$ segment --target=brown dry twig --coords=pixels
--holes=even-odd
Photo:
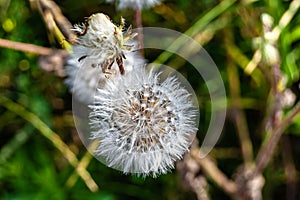
[[[29,44],[25,43],[12,41],[0,38],[0,47],[8,48],[16,50],[21,51],[32,53],[40,55],[44,55],[46,56],[52,54],[54,50],[50,48],[39,46],[33,44]]]
[[[295,164],[293,158],[292,153],[292,149],[291,142],[288,135],[284,135],[281,139],[281,143],[280,141],[281,147],[282,157],[286,179],[286,199],[291,200],[296,200],[297,188],[297,172]]]
[[[190,154],[186,154],[182,160],[178,162],[177,163],[176,168],[183,183],[183,186],[190,190],[194,192],[199,200],[208,200],[210,199],[208,193],[208,185],[205,177],[201,170],[200,165],[192,158]]]
[[[191,157],[198,163],[203,171],[221,188],[228,194],[234,197],[238,190],[236,183],[231,180],[219,169],[209,156],[202,158],[199,157],[200,153],[200,150],[198,146],[198,141],[196,138],[191,148],[190,153]]]
[[[275,153],[275,149],[284,131],[287,127],[292,121],[300,112],[300,101],[286,116],[280,123],[269,132],[269,137],[266,141],[266,142],[262,147],[259,152],[256,159],[256,168],[254,172],[254,176],[261,173],[265,168],[274,154]]]
[[[72,25],[69,21],[62,13],[60,8],[54,1],[50,0],[30,0],[31,5],[33,8],[37,8],[41,14],[50,33],[55,35],[55,36],[60,40],[58,41],[63,43],[64,37],[68,41],[72,43],[75,42],[77,37],[71,29]]]
[[[69,55],[67,51],[66,50],[56,49],[49,48],[35,45],[34,44],[30,44],[19,42],[12,41],[0,38],[0,47],[8,48],[20,51],[22,51],[35,54],[40,55],[39,62],[40,67],[44,70],[48,72],[54,72],[56,76],[62,77],[66,76],[65,75],[64,66],[66,57]]]

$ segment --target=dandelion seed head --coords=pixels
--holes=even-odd
[[[191,101],[189,92],[181,86],[178,80],[174,77],[169,77],[161,83],[159,79],[159,75],[151,71],[148,73],[142,68],[133,71],[129,74],[117,77],[118,80],[109,80],[103,88],[98,90],[96,94],[92,112],[90,116],[91,124],[93,128],[92,139],[99,139],[99,145],[95,153],[101,161],[109,166],[127,173],[133,173],[144,176],[149,175],[155,176],[165,173],[174,167],[174,162],[182,157],[182,156],[188,149],[192,139],[197,130],[196,121],[197,110]]]

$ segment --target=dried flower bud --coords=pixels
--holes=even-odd
[[[283,108],[289,108],[293,106],[295,102],[296,98],[296,96],[292,91],[292,90],[288,88],[286,89],[282,92],[282,98],[280,100],[281,104]]]
[[[265,43],[263,47],[263,53],[265,60],[265,61],[268,65],[273,66],[277,64],[277,66],[280,62],[280,55],[278,49],[274,44],[270,43]]]
[[[137,48],[137,42],[130,40],[133,36],[130,30],[122,34],[122,27],[125,21],[122,19],[121,24],[122,26],[118,27],[113,24],[106,15],[100,13],[90,16],[85,25],[76,25],[74,29],[80,36],[77,40],[77,44],[73,46],[73,52],[69,57],[66,64],[65,70],[68,76],[65,82],[69,87],[74,97],[80,102],[87,105],[93,102],[94,94],[97,87],[101,87],[104,85],[107,78],[115,75],[120,74],[120,67],[122,68],[123,72],[132,70],[136,66],[144,65],[144,59],[142,59],[138,52],[130,52],[129,47]]]
[[[181,159],[183,154],[187,151],[197,129],[197,109],[192,103],[190,94],[180,83],[175,77],[169,77],[160,84],[159,75],[151,71],[147,74],[144,68],[139,68],[130,73],[107,80],[104,88],[98,89],[90,117],[93,130],[92,135],[92,139],[99,140],[99,145],[95,153],[98,158],[105,164],[109,166],[127,173],[134,173],[140,175],[151,175],[155,178],[158,174],[162,174],[173,168],[176,160]]]
[[[124,44],[129,40],[133,38],[136,34],[128,34],[128,30],[126,33],[126,37],[123,37],[123,33],[122,31],[125,19],[121,18],[121,23],[119,27],[118,27],[111,22],[108,16],[102,13],[97,13],[89,17],[85,24],[81,25],[76,25],[73,30],[78,33],[79,37],[77,41],[77,45],[73,47],[73,53],[74,57],[78,59],[80,66],[100,67],[104,73],[105,72],[109,71],[112,64],[119,60],[118,64],[121,72],[122,61],[125,56],[123,50],[128,50],[128,46]]]

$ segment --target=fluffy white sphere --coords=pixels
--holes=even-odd
[[[197,108],[193,105],[190,94],[180,83],[175,77],[169,77],[161,83],[158,75],[151,70],[148,74],[144,68],[138,68],[123,76],[119,76],[108,80],[103,88],[97,90],[94,105],[91,106],[92,110],[90,117],[93,130],[92,135],[92,140],[99,140],[99,145],[95,153],[101,161],[109,166],[127,173],[133,173],[144,176],[151,175],[155,177],[159,174],[163,174],[174,167],[174,162],[182,157],[188,149],[192,139],[197,130],[196,119],[197,113]]]

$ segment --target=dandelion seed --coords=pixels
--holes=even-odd
[[[154,6],[160,3],[163,0],[106,0],[106,2],[110,3],[115,2],[117,5],[118,9],[123,9],[127,8],[138,9],[149,8]]]
[[[102,162],[110,167],[123,171],[125,173],[132,173],[145,176],[150,175],[154,177],[165,173],[174,167],[174,162],[182,157],[182,156],[188,149],[192,139],[197,130],[196,122],[197,110],[190,98],[191,96],[187,90],[181,86],[179,81],[174,77],[169,77],[160,83],[159,75],[151,71],[147,74],[144,68],[139,68],[123,76],[119,76],[114,79],[108,80],[103,88],[97,90],[94,105],[91,106],[92,110],[90,115],[91,125],[93,129],[91,140],[99,140],[99,145],[95,154]]]

